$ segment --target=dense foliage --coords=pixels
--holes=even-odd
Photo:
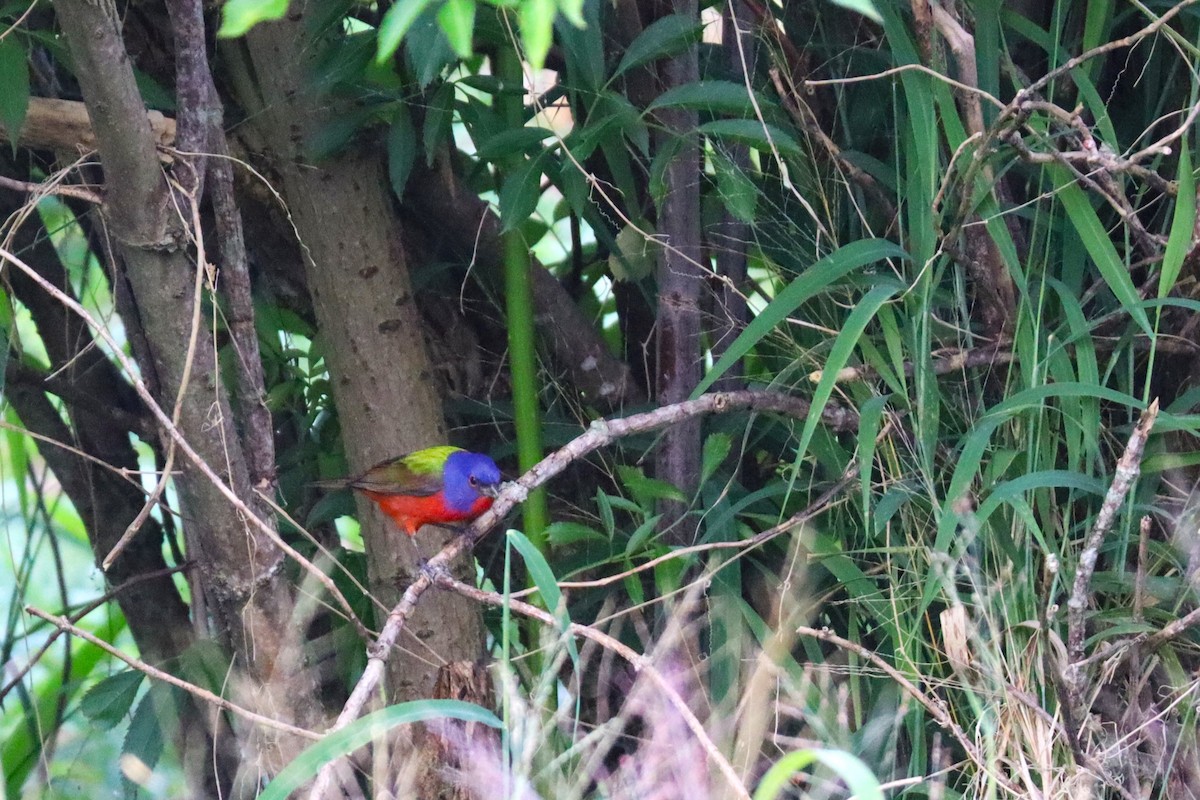
[[[1200,232],[1192,148],[1200,105],[1200,15],[1194,2],[859,2],[453,0],[230,2],[221,12],[191,0],[131,3],[20,0],[0,7],[0,225],[4,511],[0,740],[5,796],[221,796],[618,797],[1188,797],[1200,795],[1196,702],[1200,629],[1200,515],[1196,514]],[[512,514],[459,533],[426,529],[412,543],[363,499],[310,486],[401,452],[447,442],[488,453],[521,482],[498,502]]]

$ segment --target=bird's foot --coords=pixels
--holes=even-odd
[[[441,581],[452,577],[448,565],[443,561],[435,559],[424,561],[419,565],[419,570],[420,574],[426,577],[435,584]]]

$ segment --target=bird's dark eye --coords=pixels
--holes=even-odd
[[[469,483],[472,487],[477,486],[478,482],[478,480],[475,476],[471,475],[473,476],[469,476]]]

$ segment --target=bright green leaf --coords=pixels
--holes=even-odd
[[[894,243],[880,239],[866,239],[847,244],[813,264],[786,287],[759,313],[734,341],[692,393],[693,399],[703,393],[732,365],[748,353],[759,341],[796,310],[799,306],[836,281],[858,268],[888,258],[907,258],[905,251]]]
[[[419,17],[430,4],[432,0],[398,0],[385,14],[380,24],[378,34],[378,47],[375,60],[380,63],[385,62],[394,55],[402,39]]]
[[[707,481],[716,471],[728,455],[732,447],[732,439],[729,434],[722,432],[715,432],[706,438],[703,445],[702,456],[701,483]]]
[[[261,22],[281,19],[288,9],[288,0],[228,0],[222,8],[222,23],[217,33],[217,37],[230,38],[242,36],[256,24]]]
[[[526,565],[528,571],[549,611],[555,615],[563,632],[569,631],[571,621],[555,576],[545,557],[533,542],[520,531],[510,529],[507,533],[508,539],[521,555]],[[579,661],[579,656],[573,636],[567,635],[566,646],[573,662],[577,665]]]
[[[762,778],[753,796],[753,800],[774,800],[782,795],[792,784],[792,776],[817,762],[833,771],[844,783],[857,800],[883,800],[884,795],[879,783],[866,764],[852,754],[842,751],[819,748],[807,748],[789,753],[773,765]]]
[[[1049,172],[1058,188],[1058,196],[1081,240],[1106,283],[1124,309],[1145,333],[1150,335],[1152,331],[1141,300],[1130,276],[1127,266],[1118,254],[1111,238],[1090,203],[1087,195],[1074,178],[1065,168],[1058,165],[1049,165]]]
[[[1160,275],[1158,297],[1165,297],[1175,284],[1192,241],[1196,214],[1195,181],[1191,166],[1190,148],[1185,137],[1180,143],[1180,156],[1178,169],[1176,202]]]
[[[475,21],[476,5],[475,0],[447,0],[438,12],[437,20],[455,53],[461,58],[469,58],[473,52],[473,34]]]
[[[543,66],[551,45],[553,24],[557,8],[554,0],[522,0],[518,10],[521,38],[525,58],[533,70],[540,70]]]
[[[499,729],[504,725],[492,712],[477,705],[456,700],[442,699],[412,701],[390,706],[356,720],[340,730],[327,735],[304,751],[275,776],[259,796],[259,800],[285,800],[313,777],[327,763],[353,752],[398,726],[435,719],[451,719],[479,723]]]

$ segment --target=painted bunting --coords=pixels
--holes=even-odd
[[[373,501],[411,537],[425,524],[451,524],[473,520],[490,508],[500,488],[501,474],[495,462],[489,456],[449,446],[439,446],[420,450],[381,462],[357,477],[314,483],[317,487],[329,489],[350,488],[361,492]]]

